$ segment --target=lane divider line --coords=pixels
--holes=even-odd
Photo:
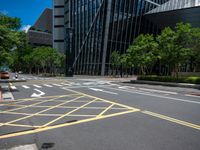
[[[152,89],[142,88],[138,88],[141,90],[154,92],[161,93],[171,94],[175,95],[179,94],[177,92],[165,91],[158,90]]]
[[[186,126],[194,129],[200,130],[200,125],[198,125],[184,121],[180,120],[170,117],[160,114],[148,111],[140,111],[144,114],[145,114],[158,118],[171,122],[182,125],[182,126]]]
[[[151,96],[152,97],[156,97],[160,98],[167,99],[175,101],[185,102],[190,103],[196,104],[200,104],[200,101],[189,100],[177,98],[164,96],[158,95],[147,93],[141,93],[139,92],[126,90],[113,88],[110,87],[106,87],[104,88],[111,89],[119,91],[124,91],[125,92],[132,93],[142,95]]]

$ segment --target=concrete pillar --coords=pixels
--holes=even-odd
[[[105,0],[105,3],[107,3],[106,14],[106,20],[105,27],[104,40],[103,53],[102,64],[101,71],[101,75],[104,76],[105,74],[105,69],[106,57],[108,42],[108,36],[110,23],[111,11],[112,4],[112,0]]]

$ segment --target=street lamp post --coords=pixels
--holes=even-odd
[[[74,57],[74,50],[73,52],[74,44],[74,37],[73,28],[66,28],[66,64],[65,73],[66,77],[73,77],[74,71],[73,65]]]

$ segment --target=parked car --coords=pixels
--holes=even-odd
[[[10,77],[8,72],[0,72],[0,79],[9,79]]]

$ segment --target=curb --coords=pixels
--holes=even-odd
[[[3,97],[1,85],[0,87],[0,102],[3,101]]]
[[[134,84],[145,84],[158,85],[167,86],[178,87],[189,88],[193,88],[200,89],[200,85],[196,84],[192,84],[182,83],[177,83],[163,82],[152,81],[140,80],[131,80],[130,82]]]
[[[1,80],[0,78],[0,83],[7,83],[12,82],[10,83],[19,82],[26,82],[28,80],[8,80],[10,79],[6,80]]]

